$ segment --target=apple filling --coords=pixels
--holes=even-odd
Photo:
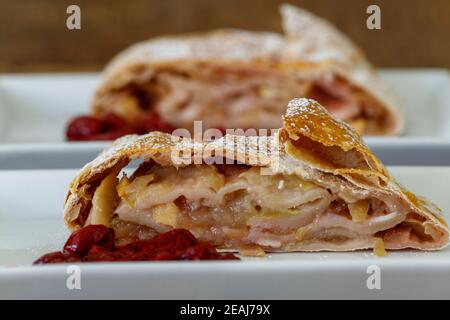
[[[89,215],[85,224],[104,224],[112,227],[120,240],[148,238],[174,228],[188,229],[202,241],[207,241],[224,248],[251,248],[254,252],[258,247],[268,251],[294,250],[300,246],[303,250],[316,250],[325,246],[329,250],[347,248],[366,243],[368,247],[385,245],[389,248],[400,248],[408,246],[415,242],[420,243],[433,242],[434,234],[428,234],[422,225],[423,219],[411,214],[399,203],[388,197],[381,199],[357,196],[344,189],[333,190],[293,175],[262,175],[259,167],[250,167],[243,165],[193,165],[182,168],[166,167],[144,163],[134,174],[117,179],[117,173],[113,172],[102,181],[95,191]]]
[[[202,120],[204,128],[218,128],[267,129],[278,128],[281,124],[279,116],[285,112],[285,107],[290,100],[297,97],[306,97],[315,99],[325,107],[335,116],[351,124],[360,133],[371,135],[380,135],[390,126],[388,116],[376,100],[337,76],[326,79],[299,79],[294,75],[275,69],[251,68],[244,66],[213,67],[209,66],[179,66],[179,70],[159,70],[147,76],[139,76],[139,81],[105,93],[94,107],[95,112],[100,115],[112,112],[123,118],[129,123],[136,124],[147,118],[149,113],[158,115],[162,121],[173,127],[192,129],[194,120]]]

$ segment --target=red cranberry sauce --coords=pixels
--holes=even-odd
[[[165,122],[156,112],[150,112],[143,120],[141,123],[132,125],[128,123],[123,119],[111,113],[102,118],[91,116],[79,116],[72,119],[69,123],[66,130],[66,137],[68,141],[83,141],[106,140],[114,140],[122,136],[129,134],[142,134],[153,131],[158,131],[170,133],[176,128]]]
[[[113,230],[103,225],[89,225],[71,234],[71,235],[65,244],[62,252],[54,252],[46,254],[34,262],[34,264],[62,263],[67,262],[83,262],[128,261],[150,261],[173,260],[226,260],[239,259],[231,253],[221,254],[213,246],[207,243],[200,243],[188,230],[182,229],[174,229],[168,232],[160,234],[149,240],[137,240],[129,244],[121,246],[115,246],[115,236]]]

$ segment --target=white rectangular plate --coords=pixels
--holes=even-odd
[[[81,290],[67,290],[66,283],[68,278],[67,265],[35,266],[29,265],[43,253],[61,248],[68,234],[62,222],[61,212],[62,202],[68,183],[75,174],[74,170],[42,170],[37,171],[0,171],[0,298],[80,298],[87,299],[106,298],[215,299],[287,299],[316,298],[320,299],[337,298],[345,299],[364,298],[384,299],[399,298],[448,298],[450,294],[450,248],[435,252],[406,251],[389,253],[387,257],[377,258],[369,251],[346,253],[300,253],[272,254],[267,258],[256,258],[239,261],[197,262],[162,262],[81,264]],[[448,193],[448,182],[450,178],[450,167],[392,167],[391,172],[396,178],[413,191],[431,198],[441,207],[449,220],[450,200]],[[367,286],[368,267],[374,265],[381,271],[381,290],[369,290]]]
[[[0,75],[0,169],[22,169],[79,168],[94,158],[107,144],[103,142],[70,143],[64,142],[64,132],[66,123],[72,116],[87,113],[90,100],[100,77],[95,73],[66,73],[60,74],[13,75]],[[404,101],[407,132],[403,137],[373,138],[366,138],[367,143],[386,165],[448,165],[450,161],[450,80],[448,71],[436,69],[424,69],[420,70],[382,70],[381,75],[395,90]]]
[[[15,143],[48,142],[63,142],[65,126],[68,120],[73,116],[88,112],[90,100],[99,81],[99,73],[63,73],[62,74],[8,75],[0,75],[0,143],[7,144]],[[390,69],[379,72],[383,79],[390,84],[403,101],[405,106],[406,124],[406,130],[405,137],[425,137],[450,141],[450,80],[448,71],[443,69],[410,69],[404,70]],[[389,138],[383,138],[386,143],[397,139]]]
[[[109,145],[109,142],[82,142],[78,143],[48,143],[26,144],[12,144],[0,145],[0,170],[35,169],[75,169],[83,167],[85,164],[91,161],[103,150]],[[409,138],[411,139],[392,140],[386,143],[386,139],[369,139],[368,144],[371,149],[381,160],[385,165],[408,166],[406,165],[437,166],[444,166],[450,164],[450,143],[443,141],[438,141],[431,139],[423,139]]]

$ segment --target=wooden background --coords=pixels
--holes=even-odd
[[[112,55],[125,48],[131,43],[157,35],[197,31],[223,27],[234,27],[261,30],[281,31],[277,6],[284,1],[271,0],[97,0],[0,0],[0,72],[69,71],[100,70]],[[450,0],[291,0],[290,3],[298,4],[328,19],[337,25],[365,50],[371,61],[376,65],[382,67],[450,67]],[[66,9],[71,3],[81,6],[82,30],[69,31],[66,27]],[[366,9],[369,4],[379,4],[382,14],[382,30],[368,30],[365,23],[367,18]]]

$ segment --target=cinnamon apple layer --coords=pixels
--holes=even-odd
[[[261,175],[260,168],[241,165],[193,165],[182,168],[164,167],[154,164],[151,168],[145,163],[146,170],[137,170],[138,174],[128,177],[124,174],[120,181],[113,175],[106,178],[94,194],[95,200],[85,224],[105,224],[117,229],[123,240],[148,237],[152,233],[145,233],[146,227],[161,233],[174,228],[188,229],[200,239],[227,248],[238,248],[248,245],[257,245],[268,251],[287,250],[301,246],[302,250],[316,250],[325,244],[330,249],[354,249],[355,245],[370,246],[378,239],[382,239],[386,247],[393,249],[412,247],[433,248],[443,234],[426,231],[422,226],[424,219],[410,211],[395,197],[367,197],[354,194],[350,189],[327,188],[311,181],[304,180],[296,175]],[[126,230],[127,222],[144,227]],[[118,203],[116,208],[111,207],[110,203]]]
[[[157,68],[152,72],[142,75],[132,83],[106,93],[97,100],[95,111],[98,116],[104,117],[111,112],[123,118],[130,124],[138,124],[146,120],[150,114],[156,113],[166,123],[172,127],[192,129],[193,121],[202,120],[204,128],[235,128],[274,129],[281,126],[280,115],[284,112],[286,104],[292,99],[298,97],[307,97],[314,98],[327,108],[333,115],[351,124],[359,133],[369,135],[386,135],[386,130],[395,126],[392,118],[380,102],[364,91],[338,76],[299,78],[295,73],[278,65],[262,67],[236,63],[219,65],[188,62],[179,62],[177,66]]]
[[[186,228],[202,241],[209,241],[221,247],[236,249],[248,246],[257,246],[266,251],[343,251],[369,248],[386,249],[414,248],[424,250],[445,248],[449,240],[448,228],[439,209],[430,202],[409,192],[392,178],[386,169],[350,126],[335,118],[314,100],[297,99],[290,102],[283,120],[283,126],[271,136],[255,137],[228,135],[215,141],[201,142],[156,132],[140,136],[127,136],[120,139],[82,169],[72,183],[65,202],[65,221],[72,229],[91,224],[104,224],[115,229],[118,239],[124,241],[136,238],[146,238],[173,228]],[[143,163],[130,175],[122,172],[129,162],[138,159]],[[201,162],[180,162],[179,151],[191,157],[202,153]],[[269,141],[272,148],[266,148]]]

